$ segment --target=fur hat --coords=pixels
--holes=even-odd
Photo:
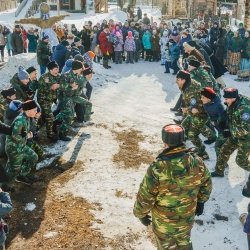
[[[238,98],[238,92],[237,88],[226,88],[224,89],[224,93],[223,97],[226,98],[230,98],[228,99],[233,98]]]
[[[35,67],[32,66],[30,67],[26,70],[29,74],[37,70]]]
[[[200,67],[200,62],[197,60],[190,60],[188,64],[191,66],[195,67],[197,67],[195,68]]]
[[[76,70],[84,68],[83,67],[83,66],[82,62],[75,60],[74,60],[72,64],[72,70]]]
[[[47,70],[51,70],[55,68],[58,68],[59,66],[56,61],[52,61],[50,62],[45,66],[49,69]]]
[[[16,111],[21,110],[19,109],[23,108],[23,103],[21,101],[17,100],[14,100],[10,102],[9,107],[11,110]]]
[[[31,110],[38,107],[36,101],[32,100],[27,100],[29,101],[25,101],[23,104],[23,109],[24,111]]]
[[[202,95],[206,97],[211,100],[213,100],[215,98],[216,94],[216,93],[213,89],[209,87],[206,87],[201,90],[201,95]]]
[[[183,43],[184,48],[185,48],[192,51],[193,50],[196,48],[191,46],[186,42]]]
[[[29,75],[28,72],[23,68],[25,67],[19,66],[18,70],[18,74],[17,75],[19,80],[22,80],[29,79]]]
[[[167,144],[170,145],[181,145],[185,140],[185,131],[183,127],[179,125],[175,124],[171,124],[164,126],[162,129],[162,141]]]
[[[11,96],[16,94],[16,90],[12,87],[8,87],[10,88],[6,88],[1,91],[1,94],[6,98],[8,97],[6,96]]]
[[[182,70],[178,71],[178,72],[176,76],[176,78],[180,78],[185,80],[188,81],[190,80],[190,73],[186,71]]]

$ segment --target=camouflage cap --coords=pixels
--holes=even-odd
[[[171,124],[164,126],[162,129],[162,138],[163,142],[169,145],[179,145],[183,143],[185,139],[185,132],[183,127],[179,125],[175,124]]]

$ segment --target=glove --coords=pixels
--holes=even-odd
[[[57,99],[53,99],[53,103],[57,105]]]
[[[150,215],[146,215],[145,217],[141,218],[139,218],[141,222],[144,226],[149,226],[151,223],[152,222],[151,217]]]
[[[195,210],[195,215],[199,216],[203,214],[204,207],[204,203],[197,202],[196,211]]]
[[[230,137],[231,135],[230,130],[228,129],[224,129],[222,133],[223,133],[223,137],[226,138]]]
[[[26,129],[25,131],[24,129],[24,127],[21,132],[21,134],[22,138],[26,137],[27,133]]]

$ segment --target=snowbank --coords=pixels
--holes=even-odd
[[[31,203],[27,203],[24,209],[26,211],[33,211],[36,207],[36,206],[32,201]]]

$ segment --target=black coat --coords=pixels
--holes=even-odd
[[[215,54],[218,59],[223,63],[224,52],[226,41],[225,37],[222,37],[218,38],[216,45],[217,45],[217,47],[216,54]]]
[[[14,31],[11,35],[11,45],[13,49],[14,52],[15,50],[15,53],[23,53],[24,51],[24,43],[23,36],[21,30],[20,32]]]
[[[227,71],[227,70],[224,66],[222,62],[220,62],[220,61],[215,55],[214,56],[212,51],[208,44],[200,43],[200,44],[207,53],[209,56],[211,60],[212,65],[213,65],[215,72],[213,75],[216,80],[218,78],[225,74]]]
[[[78,36],[82,39],[82,45],[85,47],[90,47],[91,44],[90,35],[91,32],[88,30],[82,30]]]
[[[247,52],[246,53],[246,49],[247,45],[250,46],[250,37],[245,38],[247,37],[245,37],[243,41],[242,50],[241,54],[241,58],[250,59],[250,58]]]
[[[142,19],[142,10],[139,8],[138,7],[137,14],[138,20]]]

